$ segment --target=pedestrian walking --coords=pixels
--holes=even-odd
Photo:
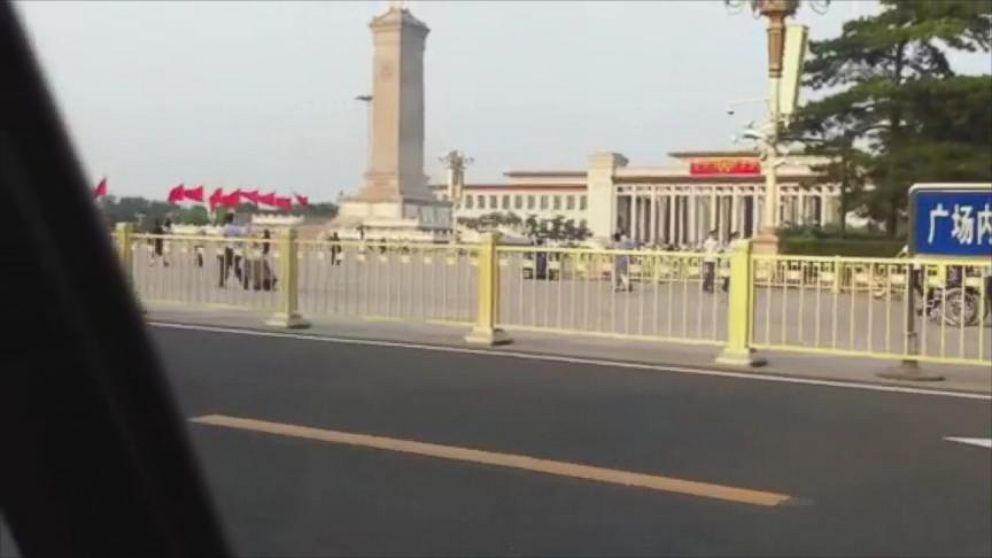
[[[162,236],[168,233],[160,220],[155,218],[151,232],[154,237],[152,240],[153,251],[148,265],[154,267],[160,259],[163,263],[163,267],[168,267],[169,263],[164,254],[164,240]],[[167,222],[171,231],[171,223]]]
[[[341,252],[342,248],[340,244],[340,238],[337,232],[333,231],[328,239],[331,243],[330,251],[331,257],[331,265],[336,266],[340,264],[339,256]]]
[[[272,270],[269,259],[271,247],[271,233],[267,228],[262,230],[261,242],[255,244],[256,248],[251,250],[243,262],[243,271],[244,275],[242,283],[246,289],[250,287],[256,291],[260,290],[269,291],[275,289],[276,277]]]
[[[242,259],[241,255],[235,252],[238,247],[238,243],[228,241],[225,246],[222,254],[218,255],[219,265],[219,276],[218,287],[224,287],[233,267],[236,278],[240,281],[242,277],[241,261]],[[238,226],[234,224],[234,214],[230,213],[224,216],[224,225],[222,229],[222,236],[225,238],[239,238],[245,236],[247,229],[246,227]]]
[[[720,245],[716,238],[716,230],[711,230],[704,241],[702,246],[703,254],[704,278],[702,288],[704,292],[712,293],[714,290],[714,286],[716,271],[717,255],[720,250]]]
[[[614,256],[614,283],[615,291],[632,291],[629,273],[630,256],[626,254],[618,254]],[[633,242],[624,234],[617,232],[614,236],[614,249],[621,250],[631,250],[635,247]]]
[[[202,268],[204,263],[204,255],[205,247],[202,239],[197,238],[197,239],[193,241],[194,261],[196,268]],[[195,237],[201,237],[205,235],[205,232],[203,228],[198,228],[195,232]]]

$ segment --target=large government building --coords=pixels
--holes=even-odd
[[[703,240],[708,230],[716,230],[722,242],[735,230],[745,237],[755,236],[760,225],[765,183],[764,170],[758,155],[749,151],[679,152],[669,154],[673,161],[671,165],[654,167],[631,166],[623,155],[608,152],[592,154],[585,169],[566,170],[508,171],[506,182],[486,184],[463,182],[462,173],[451,173],[448,183],[430,186],[436,197],[454,202],[455,217],[477,217],[496,212],[513,213],[522,218],[550,219],[560,215],[577,223],[585,223],[595,238],[606,239],[619,230],[642,244],[695,245]],[[814,157],[791,156],[778,169],[780,221],[783,225],[825,225],[839,221],[839,186],[825,182],[812,166],[823,161]]]

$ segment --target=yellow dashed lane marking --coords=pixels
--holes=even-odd
[[[195,423],[340,444],[502,467],[665,492],[767,507],[780,506],[793,499],[784,494],[633,472],[544,459],[521,455],[495,452],[325,429],[222,415],[207,415],[190,419]]]

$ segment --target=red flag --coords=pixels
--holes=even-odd
[[[226,195],[221,198],[221,205],[234,209],[238,208],[241,203],[241,199],[242,193],[240,189],[236,189],[238,190],[233,191]]]
[[[209,205],[211,211],[215,210],[217,206],[223,205],[224,196],[222,188],[216,188],[209,198]]]
[[[243,192],[242,197],[254,204],[257,205],[259,204],[259,193],[257,189],[249,192]]]
[[[168,198],[168,203],[177,203],[183,201],[185,195],[185,191],[184,184],[180,183],[180,184],[174,187],[169,191]]]
[[[105,197],[108,193],[108,189],[107,180],[105,177],[100,180],[94,191],[94,199]]]
[[[292,204],[291,198],[287,197],[275,197],[273,205],[283,210],[287,211],[291,210]]]
[[[263,195],[258,196],[258,202],[265,205],[272,206],[276,205],[275,201],[276,199],[275,192],[271,192],[271,193]]]
[[[296,200],[297,204],[303,207],[309,207],[309,197],[293,193]]]
[[[197,188],[186,190],[184,194],[185,199],[202,203],[204,200],[204,186],[200,184]]]

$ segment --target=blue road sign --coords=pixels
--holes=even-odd
[[[992,258],[992,185],[970,185],[958,187],[951,185],[916,185],[910,191],[910,214],[912,218],[911,248],[914,254],[943,256]]]

